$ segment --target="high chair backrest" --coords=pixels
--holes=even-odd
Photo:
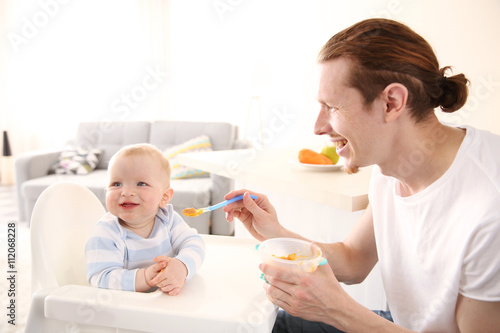
[[[70,284],[87,285],[86,276],[85,245],[93,227],[106,211],[97,197],[87,188],[78,184],[66,182],[52,185],[42,192],[35,205],[32,216],[31,223],[32,285],[32,293],[41,289],[48,289]]]

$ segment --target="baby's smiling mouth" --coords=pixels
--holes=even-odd
[[[129,202],[124,202],[119,204],[121,205],[119,206],[126,208],[130,208],[140,205],[135,203]]]

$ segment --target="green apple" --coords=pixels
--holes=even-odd
[[[339,155],[336,152],[336,147],[334,146],[326,146],[321,150],[321,154],[326,156],[327,157],[335,164],[337,163],[339,159]]]

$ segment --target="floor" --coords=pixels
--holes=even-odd
[[[29,229],[27,223],[18,221],[16,195],[14,186],[0,186],[0,273],[2,277],[0,281],[0,309],[0,332],[10,333],[17,332],[23,332],[28,312],[31,297],[30,286],[30,259],[29,236]],[[10,304],[14,304],[15,308],[13,325],[8,322],[12,319],[9,315],[13,312],[7,308]],[[9,252],[15,254],[15,261],[8,257]],[[10,240],[15,233],[15,243]],[[15,282],[13,287],[8,279]]]

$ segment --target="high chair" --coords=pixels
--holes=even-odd
[[[259,277],[261,272],[256,268],[260,262],[255,250],[256,241],[225,236],[202,235],[206,245],[206,258],[200,270],[183,288],[178,296],[169,296],[158,290],[151,293],[142,293],[103,289],[90,286],[86,280],[86,265],[84,249],[92,228],[106,211],[93,192],[82,186],[72,183],[59,183],[50,186],[40,196],[34,208],[31,223],[32,273],[32,299],[25,332],[128,332],[271,332],[277,313],[277,307],[267,300]]]

